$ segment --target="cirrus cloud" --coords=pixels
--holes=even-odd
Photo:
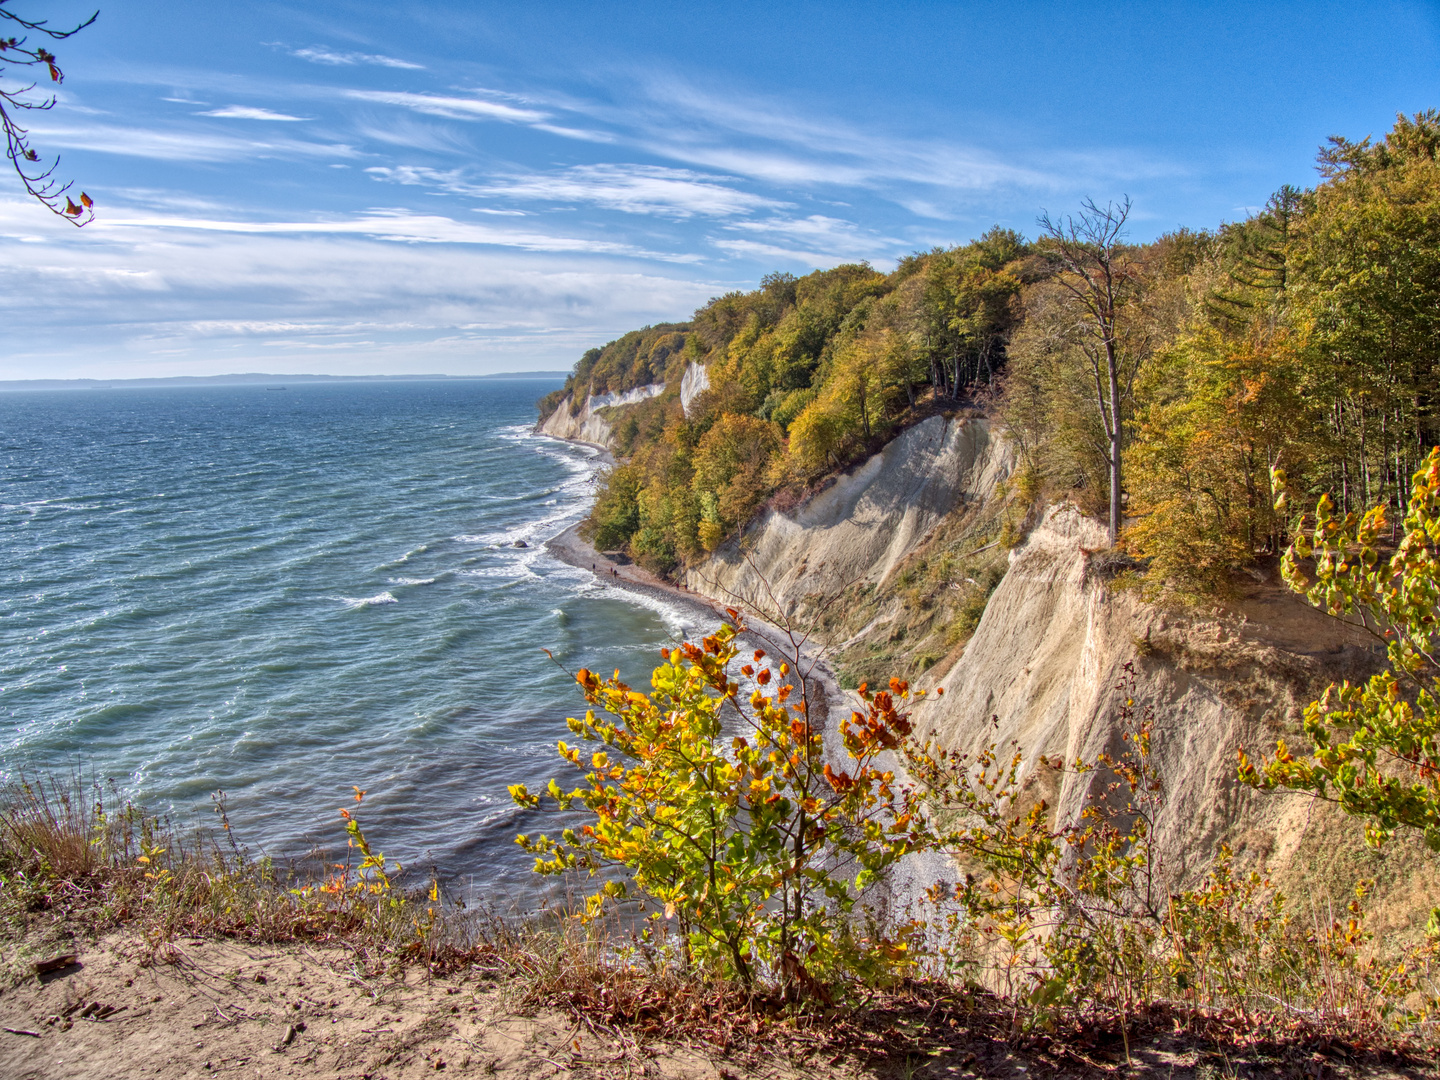
[[[230,105],[197,113],[196,115],[221,118],[291,122],[300,122],[309,118],[276,112],[265,108],[239,105]]]

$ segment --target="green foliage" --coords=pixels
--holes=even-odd
[[[1386,642],[1388,667],[1361,685],[1341,682],[1305,709],[1305,729],[1315,745],[1308,759],[1294,757],[1282,740],[1273,759],[1257,766],[1241,754],[1241,779],[1256,786],[1308,791],[1366,819],[1368,842],[1378,845],[1402,829],[1418,832],[1432,851],[1440,852],[1440,447],[1436,447],[1415,475],[1399,543],[1391,559],[1383,559],[1377,546],[1387,527],[1385,507],[1338,516],[1328,494],[1319,501],[1312,530],[1300,533],[1285,555],[1282,567],[1288,584],[1332,616],[1357,616]],[[1313,575],[1305,572],[1303,561],[1314,558]]]
[[[637,501],[641,478],[634,466],[622,465],[609,471],[598,487],[596,500],[586,523],[588,537],[598,550],[615,550],[625,546],[638,529],[640,524]]]
[[[725,414],[701,437],[694,451],[692,487],[701,505],[702,522],[713,522],[721,535],[745,523],[761,500],[768,494],[767,473],[771,461],[782,448],[782,433],[775,423],[743,415]],[[705,543],[706,550],[714,550],[715,542]],[[709,538],[713,541],[717,538],[713,532]]]
[[[690,328],[689,324],[661,324],[628,333],[603,347],[586,352],[567,381],[565,390],[575,392],[580,397],[625,391],[639,386],[665,381],[683,369]]]
[[[1328,417],[1336,452],[1324,487],[1336,493],[1342,511],[1403,498],[1406,481],[1430,445],[1440,441],[1434,342],[1440,332],[1440,241],[1434,225],[1440,210],[1440,168],[1432,149],[1440,135],[1440,113],[1433,110],[1408,118],[1402,116],[1380,145],[1335,140],[1321,156],[1325,181],[1305,199],[1305,210],[1292,225],[1290,302],[1295,323],[1306,327],[1310,340],[1306,379],[1311,392],[1332,404]]]
[[[989,382],[1003,367],[1006,340],[1015,323],[1027,246],[1017,234],[996,228],[966,247],[914,256],[888,277],[863,264],[848,264],[802,277],[769,274],[754,292],[725,294],[697,311],[692,323],[638,331],[583,356],[567,386],[578,410],[585,394],[667,380],[672,390],[613,417],[617,453],[628,458],[629,475],[616,470],[602,487],[591,529],[628,546],[632,555],[652,569],[664,570],[699,558],[733,533],[778,486],[801,486],[868,453],[893,433],[924,395],[954,398],[977,381]],[[703,363],[711,384],[683,414],[673,391],[687,364]]]
[[[586,899],[586,916],[597,917],[608,902],[638,897],[657,921],[674,920],[691,963],[741,981],[778,983],[787,993],[825,995],[851,978],[883,979],[908,967],[908,927],[862,933],[853,915],[859,892],[924,839],[924,820],[909,791],[900,790],[879,757],[909,735],[909,721],[895,707],[908,696],[908,686],[894,682],[891,692],[864,695],[866,713],[856,713],[841,729],[849,763],[839,772],[825,761],[823,732],[810,721],[809,688],[787,662],[767,667],[763,650],[735,671],[739,616],[700,643],[663,651],[649,695],[582,669],[576,676],[592,709],[569,723],[572,731],[600,748],[592,752],[560,743],[560,755],[584,775],[579,787],[567,792],[552,780],[548,795],[560,810],[584,808],[587,824],[564,829],[559,837],[520,835],[516,841],[536,855],[539,873],[627,871],[627,878],[611,877]],[[517,784],[510,791],[518,804],[537,809],[542,798]],[[737,675],[753,687],[743,693]]]

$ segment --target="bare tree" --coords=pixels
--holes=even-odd
[[[61,183],[55,176],[59,157],[46,166],[38,152],[30,146],[28,129],[16,119],[26,111],[51,109],[56,103],[55,95],[36,94],[36,82],[11,85],[17,68],[41,68],[53,84],[62,83],[63,77],[56,56],[42,45],[29,46],[29,36],[0,36],[0,120],[7,142],[7,154],[26,191],[55,213],[81,227],[93,218],[93,203],[88,195],[81,191],[78,205],[69,195],[72,183]],[[53,41],[65,40],[92,24],[98,16],[98,12],[82,23],[68,30],[51,30],[44,20],[29,20],[6,8],[7,0],[0,0],[0,28],[17,27],[25,33]]]
[[[1129,398],[1144,347],[1126,318],[1127,307],[1141,286],[1140,269],[1121,240],[1132,203],[1127,195],[1121,204],[1108,203],[1104,210],[1087,198],[1078,217],[1051,218],[1047,211],[1038,220],[1047,256],[1060,270],[1057,280],[1064,287],[1079,317],[1080,343],[1094,377],[1096,402],[1107,437],[1106,457],[1110,478],[1109,537],[1112,546],[1118,538],[1122,517],[1122,458],[1124,434],[1123,402]]]

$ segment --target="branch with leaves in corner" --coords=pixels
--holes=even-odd
[[[78,226],[83,226],[93,219],[93,201],[82,190],[78,205],[70,194],[74,182],[61,182],[55,175],[59,162],[58,156],[47,165],[31,144],[29,130],[16,119],[28,111],[44,111],[53,108],[57,100],[54,94],[37,93],[37,82],[23,82],[29,72],[18,72],[19,68],[40,69],[54,86],[63,82],[63,75],[55,55],[42,44],[30,44],[32,36],[59,42],[70,37],[92,24],[98,16],[98,12],[70,30],[53,30],[44,21],[28,19],[3,6],[10,0],[0,0],[0,28],[21,30],[19,35],[0,36],[0,124],[4,130],[9,158],[26,191],[56,214]]]

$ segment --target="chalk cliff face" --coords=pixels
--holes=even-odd
[[[691,404],[700,393],[709,388],[710,384],[706,366],[692,361],[687,366],[682,378],[680,392],[682,409],[687,418],[690,414]]]
[[[1260,796],[1235,781],[1236,747],[1264,753],[1284,730],[1293,731],[1299,707],[1331,679],[1361,674],[1373,661],[1367,644],[1354,629],[1319,614],[1272,586],[1214,616],[1168,614],[1127,591],[1115,591],[1096,562],[1107,545],[1105,528],[1064,504],[1053,508],[1010,557],[1010,564],[962,655],[939,681],[946,694],[922,705],[915,716],[922,730],[934,730],[947,746],[969,750],[989,739],[1016,743],[1025,753],[1025,772],[1063,820],[1077,820],[1095,781],[1067,772],[1056,788],[1054,773],[1036,766],[1040,754],[1069,761],[1122,751],[1120,715],[1130,663],[1138,709],[1153,709],[1155,751],[1169,800],[1156,834],[1170,870],[1183,878],[1207,869],[1220,841],[1284,855],[1293,845],[1309,801]]]
[[[567,394],[556,409],[537,426],[537,432],[558,438],[587,443],[609,449],[612,432],[611,424],[599,410],[635,404],[659,395],[666,388],[662,383],[643,386],[621,393],[588,396],[578,412],[572,413],[573,395]]]
[[[899,563],[942,518],[967,502],[985,498],[1012,470],[1015,457],[1008,443],[996,437],[989,422],[981,420],[949,420],[935,415],[903,433],[875,455],[790,514],[770,509],[748,531],[741,542],[724,544],[715,555],[686,574],[687,587],[719,598],[751,601],[770,596],[791,612],[807,598],[834,593],[857,581],[884,582]]]

